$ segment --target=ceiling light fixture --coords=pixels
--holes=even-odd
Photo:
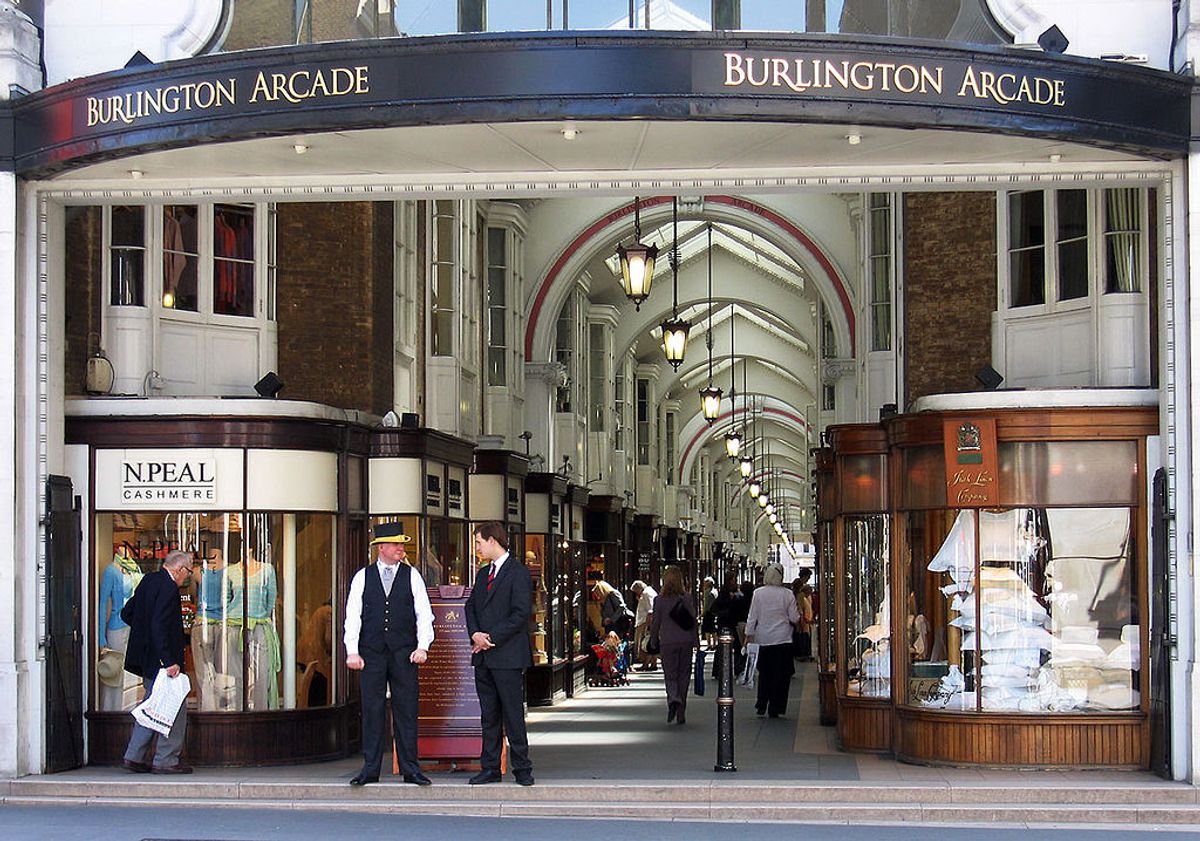
[[[690,323],[678,316],[678,273],[679,257],[678,234],[678,199],[672,197],[673,247],[670,256],[673,281],[673,302],[672,317],[661,322],[662,344],[667,361],[677,370],[684,360],[687,340],[690,328]]]
[[[707,226],[708,298],[708,329],[706,335],[706,345],[708,352],[708,386],[699,390],[703,415],[710,426],[719,416],[723,391],[713,383],[713,353],[712,323],[713,315],[712,288],[712,223]]]
[[[846,139],[849,145],[854,146],[860,145],[862,141],[862,135],[855,133],[846,136]]]
[[[309,150],[309,146],[301,143],[297,143],[293,145],[294,152],[298,155],[303,155]]]
[[[145,173],[139,169],[132,169],[128,171],[128,173],[132,179],[137,180],[141,179]]]
[[[617,254],[622,272],[621,282],[624,293],[629,300],[635,304],[635,310],[640,310],[640,305],[650,294],[658,248],[654,245],[646,245],[641,242],[640,217],[640,198],[635,198],[635,242],[629,246],[617,245]]]
[[[572,123],[566,123],[561,129],[562,138],[567,141],[572,141],[576,139],[579,133],[577,127]]]

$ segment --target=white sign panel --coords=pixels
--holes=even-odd
[[[171,510],[240,509],[242,505],[242,450],[186,449],[155,450],[128,449],[124,450],[97,450],[96,455],[96,494],[95,505],[97,510]]]

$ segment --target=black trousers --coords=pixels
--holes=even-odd
[[[361,671],[363,770],[370,774],[378,775],[381,765],[384,743],[386,691],[390,687],[394,740],[400,772],[406,775],[421,771],[417,756],[418,714],[418,667],[409,661],[410,649],[396,652],[382,651],[363,651],[364,667]]]
[[[482,748],[480,762],[482,770],[499,772],[501,768],[502,738],[507,735],[509,749],[509,763],[513,773],[532,770],[532,765],[528,751],[528,739],[525,720],[524,705],[525,678],[523,669],[492,669],[485,665],[478,665],[474,671],[476,688],[480,703],[482,731]]]
[[[791,678],[795,671],[793,663],[791,642],[777,645],[760,646],[757,667],[758,672],[756,710],[775,716],[781,716],[786,712]]]

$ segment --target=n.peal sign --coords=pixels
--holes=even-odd
[[[212,458],[175,460],[126,460],[121,463],[121,498],[126,502],[185,503],[191,506],[209,506],[217,504],[217,461]]]

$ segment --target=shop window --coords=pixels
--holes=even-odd
[[[193,577],[181,589],[184,606],[185,668],[193,687],[188,707],[203,712],[261,711],[320,706],[334,703],[336,686],[333,665],[338,609],[333,602],[335,518],[329,514],[154,512],[96,514],[96,593],[97,661],[110,650],[123,655],[130,631],[118,615],[142,576],[158,571],[168,552],[178,548],[195,553]],[[141,681],[127,672],[117,675],[98,669],[95,708],[102,711],[129,711],[141,698]]]
[[[891,196],[885,193],[872,193],[869,200],[869,252],[868,256],[871,296],[871,350],[876,351],[890,350],[892,345],[892,268],[893,238]]]
[[[550,596],[547,588],[548,580],[551,570],[548,565],[548,542],[546,534],[527,534],[525,540],[524,562],[531,576],[533,588],[532,599],[532,608],[529,619],[529,632],[534,665],[543,665],[550,662],[551,647],[548,643],[549,611]]]
[[[890,617],[889,592],[889,516],[884,513],[844,519],[846,640],[846,695],[887,699],[891,693]]]
[[[145,305],[146,242],[145,225],[145,208],[138,206],[115,206],[110,209],[109,219],[110,287],[110,304],[114,306],[131,306],[140,307]]]
[[[501,227],[488,227],[487,232],[487,290],[488,320],[487,381],[489,386],[505,386],[507,381],[508,331],[508,275],[507,230]]]
[[[1141,619],[1138,614],[1136,543],[1131,509],[1094,507],[1064,508],[1021,507],[1002,510],[916,512],[909,514],[905,542],[910,552],[907,653],[910,659],[906,700],[911,705],[935,709],[1037,713],[1079,713],[1129,710],[1141,708]]]

